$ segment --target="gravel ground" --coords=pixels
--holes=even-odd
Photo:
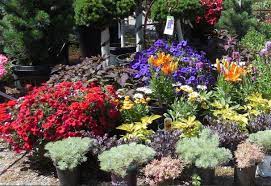
[[[44,168],[41,170],[39,170],[40,166],[34,166],[30,162],[26,154],[24,157],[24,153],[17,154],[9,150],[7,144],[0,141],[0,185],[59,185],[59,182],[55,173],[54,168]],[[233,169],[230,167],[221,167],[216,170],[216,175],[215,186],[231,186],[233,183]],[[271,186],[271,178],[261,178],[257,177],[257,186]],[[90,182],[86,185],[96,186],[94,185],[101,186],[106,186],[111,184],[109,183],[105,183]],[[142,180],[139,180],[139,183],[142,182]]]

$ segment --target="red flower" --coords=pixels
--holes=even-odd
[[[72,83],[70,82],[63,82],[54,87],[50,87],[46,84],[38,88],[34,87],[32,91],[26,96],[17,101],[11,101],[5,104],[0,104],[0,137],[6,140],[16,151],[25,150],[30,150],[42,143],[44,143],[72,136],[80,136],[85,131],[90,131],[97,135],[102,135],[113,128],[119,116],[118,105],[115,103],[116,97],[115,91],[112,86],[107,86],[105,89],[93,83],[85,85],[81,82]]]

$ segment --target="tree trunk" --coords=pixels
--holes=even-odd
[[[120,29],[121,27],[120,31],[121,45],[121,47],[125,47],[125,36],[124,38],[125,32],[125,20],[121,20],[120,23]]]
[[[182,26],[181,28],[181,23],[180,19],[177,19],[176,23],[176,27],[177,31],[178,40],[181,41],[185,38],[183,38]]]
[[[108,66],[109,65],[110,53],[110,38],[109,27],[106,27],[101,33],[101,54],[103,58],[105,58],[104,66]]]
[[[143,44],[143,30],[142,26],[143,18],[143,13],[142,0],[139,0],[137,5],[136,14],[136,50],[137,52],[141,51],[143,47],[142,48]]]

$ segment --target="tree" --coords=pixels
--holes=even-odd
[[[4,15],[0,23],[0,30],[2,33],[4,44],[4,52],[12,58],[15,59],[18,64],[32,64],[55,63],[60,52],[67,43],[69,34],[72,28],[73,22],[72,0],[60,0],[62,1],[54,0],[10,0],[8,1],[0,0],[4,10]]]

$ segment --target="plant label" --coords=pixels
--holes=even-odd
[[[164,34],[169,35],[173,35],[174,31],[174,17],[172,16],[167,16],[166,26],[165,27]]]

